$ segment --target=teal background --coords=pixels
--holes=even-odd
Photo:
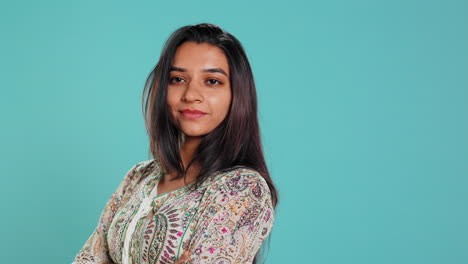
[[[253,68],[259,97],[259,110],[264,148],[271,174],[279,189],[280,195],[267,263],[375,264],[416,263],[468,263],[468,5],[466,1],[296,1],[47,1],[1,1],[0,6],[0,119],[0,169],[2,178],[0,232],[0,251],[2,263],[70,263],[96,226],[102,209],[128,170],[137,162],[149,159],[148,144],[141,111],[141,95],[145,79],[157,61],[163,44],[169,35],[180,26],[204,22],[217,24],[236,36],[244,45]]]

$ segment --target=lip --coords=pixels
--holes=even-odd
[[[184,112],[195,114],[205,114],[207,113],[197,110],[188,109],[184,109],[180,111],[182,112],[186,113]]]
[[[203,112],[198,110],[184,109],[179,112],[183,115],[183,116],[191,119],[195,119],[200,118],[206,115],[207,114]]]

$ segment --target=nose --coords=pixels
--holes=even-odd
[[[201,101],[203,100],[203,97],[201,93],[200,84],[199,86],[195,80],[191,81],[187,84],[184,92],[182,96],[182,100],[189,102],[196,101],[196,100]]]

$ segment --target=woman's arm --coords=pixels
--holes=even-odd
[[[132,182],[138,174],[139,170],[138,170],[142,162],[140,162],[132,167],[126,174],[117,189],[112,195],[106,204],[99,219],[97,226],[84,245],[76,255],[72,264],[113,264],[109,255],[109,250],[107,242],[107,234],[109,226],[116,212],[119,207],[123,197],[129,190],[132,185]]]
[[[225,260],[225,263],[252,263],[256,254],[265,238],[270,234],[274,221],[274,211],[272,206],[270,192],[267,183],[261,176],[256,173],[239,172],[236,176],[230,178],[222,185],[218,186],[214,193],[210,194],[211,198],[206,201],[201,207],[202,211],[191,241],[187,250],[191,253],[189,263],[221,263],[220,260]]]

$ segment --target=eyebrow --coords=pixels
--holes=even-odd
[[[220,73],[226,75],[224,76],[228,76],[226,72],[223,69],[219,68],[207,68],[209,69],[204,69],[203,72]],[[170,72],[172,71],[187,72],[187,70],[183,68],[173,66],[170,68]]]

